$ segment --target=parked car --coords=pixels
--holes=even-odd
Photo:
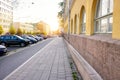
[[[36,37],[32,35],[29,35],[29,37],[36,39],[38,41],[40,40]]]
[[[6,46],[0,45],[0,55],[2,55],[6,53],[7,51],[7,50]]]
[[[36,36],[40,41],[43,40],[43,37],[39,36],[36,35]]]
[[[47,39],[47,36],[45,35],[36,35],[38,36],[44,38],[42,39]]]
[[[3,35],[1,36],[0,37],[0,44],[5,46],[14,45],[19,45],[23,47],[24,46],[28,45],[30,43],[29,40],[28,40],[16,35]]]
[[[32,44],[37,42],[37,40],[33,38],[26,35],[22,35],[21,37],[25,39],[29,39]]]

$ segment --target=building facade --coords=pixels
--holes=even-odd
[[[119,6],[120,1],[118,0],[64,0],[65,5],[64,22],[64,36],[65,38],[79,53],[98,73],[104,80],[119,80],[120,78],[120,61],[119,63],[120,57],[120,25],[119,27],[120,21],[120,15],[119,17],[120,11],[120,4]],[[80,72],[83,74],[81,71]]]
[[[50,35],[51,34],[51,30],[49,25],[42,21],[41,21],[39,22],[38,22],[36,26],[38,30],[39,30],[41,34]]]
[[[0,25],[2,25],[4,30],[4,33],[8,32],[10,25],[11,23],[12,25],[13,19],[13,7],[11,1],[12,0],[0,0]]]
[[[13,25],[17,31],[18,27],[19,28],[23,31],[21,32],[29,33],[33,33],[35,29],[36,28],[32,25],[27,23],[15,22],[14,21]]]

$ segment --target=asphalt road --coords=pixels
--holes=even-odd
[[[18,50],[17,48],[17,51],[15,46],[15,48],[16,52],[12,51],[15,53],[10,52],[10,54],[5,56],[1,58],[0,59],[0,80],[4,79],[7,75],[8,75],[18,67],[30,58],[35,54],[42,48],[54,39],[51,38],[49,39],[48,39],[44,41],[39,42],[36,44],[32,44],[34,45],[26,47],[23,49],[19,48],[22,50]],[[12,47],[11,49],[13,50]]]

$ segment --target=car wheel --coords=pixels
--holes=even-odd
[[[3,55],[6,55],[7,53],[7,49],[5,50],[4,51]]]
[[[1,45],[5,46],[7,45],[3,42],[2,41]]]
[[[23,47],[25,46],[25,43],[20,43],[20,46]]]
[[[5,48],[4,51],[5,54],[7,52],[7,48]]]

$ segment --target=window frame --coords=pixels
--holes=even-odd
[[[83,33],[83,35],[86,31],[86,13],[84,8],[82,11],[82,16],[81,29],[81,33]],[[84,24],[84,20],[85,18],[85,22]]]
[[[102,8],[101,10],[102,6],[101,8],[102,2],[102,0],[98,0],[97,3],[95,17],[94,22],[95,28],[94,29],[94,33],[112,33],[112,29],[110,32],[108,29],[108,28],[110,25],[110,21],[109,21],[112,16],[113,19],[113,10],[111,13],[110,10],[110,6],[109,8],[110,4],[110,0],[108,0],[107,13],[106,15],[101,15],[102,13]],[[107,29],[106,32],[101,32],[101,20],[104,20],[102,19],[107,19],[107,27],[106,25]],[[98,26],[97,23],[98,22],[100,22],[99,27],[100,27],[98,31],[96,31]],[[100,15],[100,16],[97,15],[101,14]],[[99,10],[100,8],[100,12]]]

